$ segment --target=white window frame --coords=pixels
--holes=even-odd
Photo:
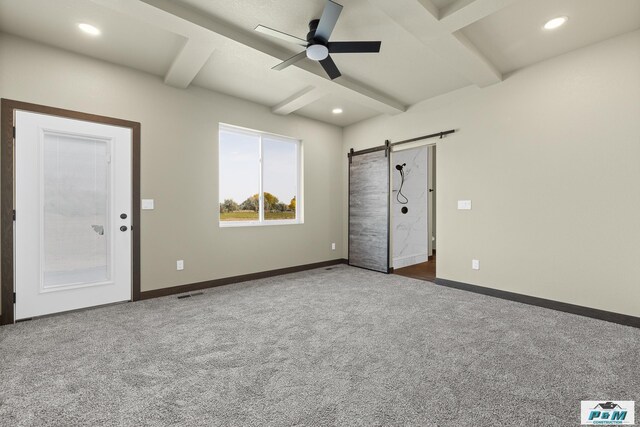
[[[259,168],[259,217],[257,221],[221,221],[218,208],[218,220],[220,228],[284,225],[288,225],[303,224],[303,160],[303,147],[302,140],[286,136],[246,128],[223,123],[219,123],[218,136],[218,205],[219,201],[222,183],[220,178],[220,163],[222,160],[220,153],[220,135],[222,131],[238,133],[253,136],[259,138],[259,158],[258,162]],[[296,145],[296,192],[295,196],[296,202],[295,219],[289,220],[264,220],[264,198],[263,183],[264,179],[263,156],[263,136],[273,140]]]

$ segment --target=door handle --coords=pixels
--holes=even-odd
[[[128,227],[127,229],[127,226],[121,226],[120,229],[120,231],[124,232],[127,231]]]
[[[125,219],[127,218],[127,214],[123,213],[121,215],[120,213],[120,217],[121,219]]]

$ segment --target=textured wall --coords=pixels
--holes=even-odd
[[[453,128],[460,131],[437,143],[437,277],[636,316],[640,316],[640,190],[640,31],[635,31],[552,59],[512,73],[501,83],[482,89],[470,88],[424,102],[397,116],[376,118],[345,128],[343,152],[381,144],[387,139],[394,141]],[[456,210],[456,200],[472,199],[473,211]],[[471,270],[471,259],[480,259],[480,271]]]
[[[180,90],[164,85],[160,78],[6,35],[0,35],[0,97],[142,122],[142,197],[156,199],[155,211],[142,211],[141,223],[142,241],[142,291],[231,276],[328,260],[342,257],[342,200],[339,196],[342,189],[341,160],[343,155],[341,147],[342,129],[297,116],[273,115],[267,107],[198,88]],[[304,225],[294,225],[233,228],[218,228],[217,130],[219,121],[297,138],[303,140],[304,162]],[[176,259],[185,259],[185,271],[176,271]],[[337,251],[331,251],[331,242],[337,242]]]

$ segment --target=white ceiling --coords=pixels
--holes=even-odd
[[[459,0],[432,0],[432,2],[439,10],[443,10],[449,7],[457,2]]]
[[[217,44],[211,56],[193,81],[195,85],[211,89],[270,106],[276,105],[284,99],[305,88],[305,83],[295,79],[280,78],[277,72],[270,69],[279,61],[258,51],[242,47],[238,50],[237,43],[223,38]]]
[[[333,95],[326,95],[318,100],[296,111],[296,113],[307,117],[311,117],[322,121],[336,124],[339,126],[345,126],[365,119],[371,117],[379,115],[377,111],[368,108],[340,97]],[[332,109],[340,107],[344,112],[339,115],[332,115]]]
[[[463,32],[504,74],[555,56],[640,28],[640,1],[636,0],[537,0],[533,2],[524,2],[508,7],[465,28]],[[566,16],[570,18],[565,26],[553,31],[547,31],[542,28],[543,24],[550,19],[559,16]]]
[[[470,85],[486,86],[499,83],[504,74],[575,49],[640,28],[640,0],[338,0],[344,8],[331,40],[382,40],[381,54],[336,54],[333,58],[344,76],[329,82],[320,66],[307,59],[282,71],[270,70],[273,66],[303,49],[252,31],[259,23],[305,39],[308,21],[321,15],[325,0],[242,0],[0,0],[0,31],[9,33],[164,77],[168,84],[184,88],[191,84],[264,104],[283,114],[294,113],[341,126],[345,126],[380,114],[395,114],[420,101]],[[565,26],[551,32],[542,30],[545,21],[560,14],[570,17]],[[80,33],[76,26],[80,21],[94,24],[102,30],[102,36],[93,38]],[[332,115],[331,109],[343,107],[344,114]]]
[[[137,19],[99,7],[87,0],[0,0],[0,31],[16,35],[76,52],[158,75],[164,75],[185,41],[184,37],[150,25],[141,25]],[[86,22],[104,30],[99,38],[88,37],[78,31],[77,24],[81,22]]]
[[[383,42],[380,54],[345,54],[333,55],[334,60],[343,74],[354,78],[368,87],[375,88],[407,105],[441,94],[468,84],[465,80],[454,72],[424,45],[391,22],[383,12],[369,5],[366,0],[343,1],[344,8],[337,25],[332,35],[332,40],[379,40]],[[255,0],[230,2],[226,0],[174,0],[205,14],[210,15],[248,31],[260,24],[306,39],[309,21],[320,17],[325,2],[321,0],[281,0],[274,2]],[[256,32],[255,37],[278,44],[289,51],[292,56],[304,49]],[[270,68],[281,61],[276,60],[267,64]],[[416,70],[429,71],[427,78]]]

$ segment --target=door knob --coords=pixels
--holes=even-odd
[[[123,213],[121,215],[120,213],[120,217],[121,219],[125,219],[127,218],[127,214]]]
[[[127,231],[128,227],[127,229],[127,226],[121,226],[120,229],[120,231],[124,232]]]

